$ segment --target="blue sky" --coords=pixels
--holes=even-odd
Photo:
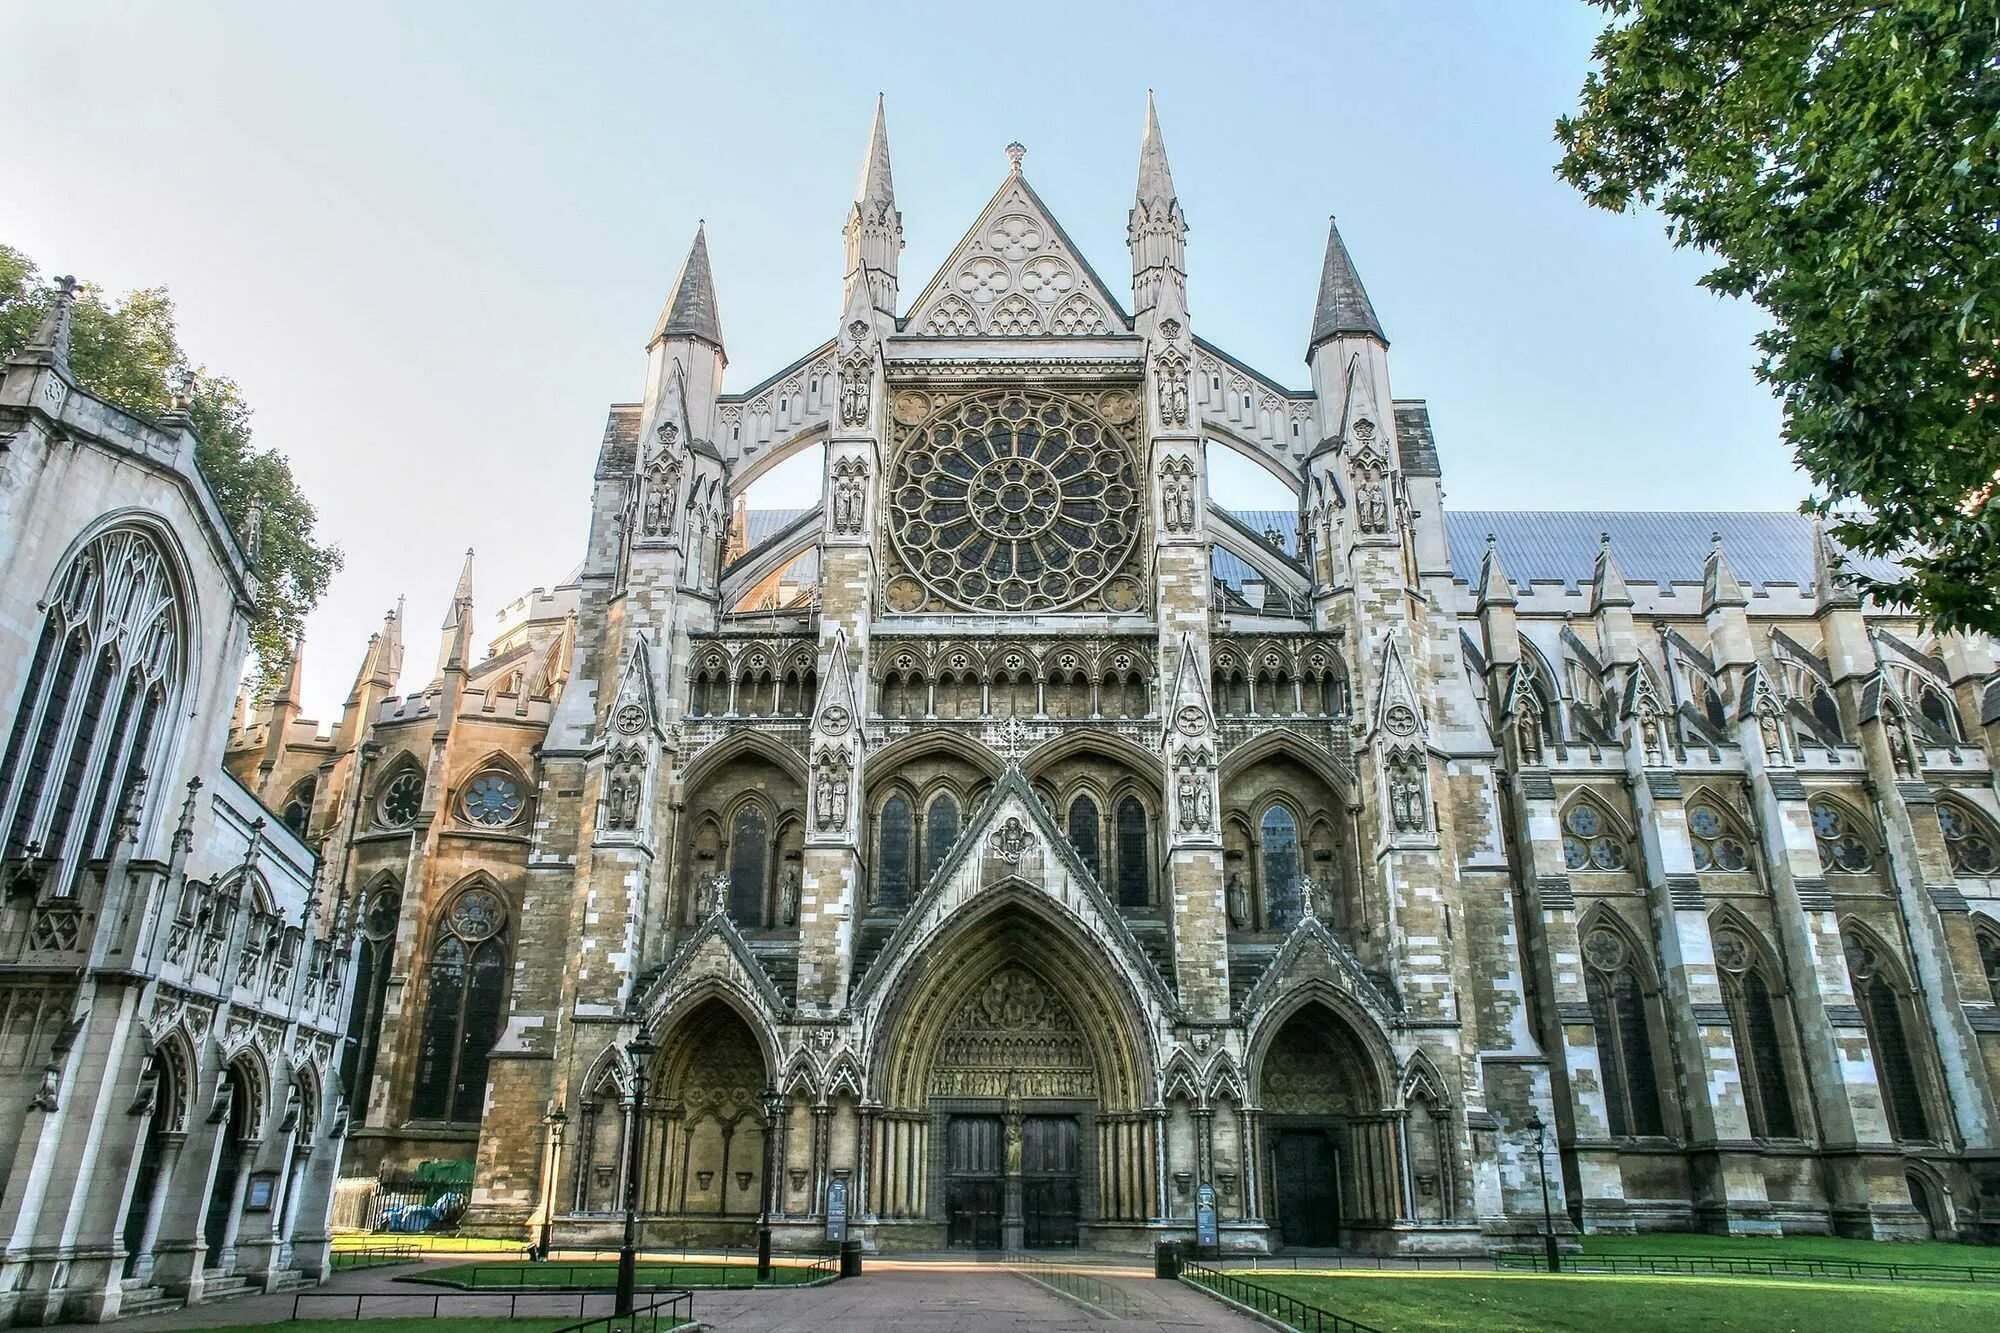
[[[1444,3],[926,5],[133,4],[0,6],[0,240],[113,289],[167,283],[194,355],[243,384],[262,440],[287,450],[348,564],[308,629],[307,709],[330,722],[372,630],[399,593],[410,597],[409,690],[418,689],[464,548],[477,547],[481,632],[505,600],[563,577],[580,557],[591,465],[608,403],[638,395],[645,338],[698,219],[706,218],[734,387],[746,387],[829,335],[839,314],[842,224],[876,91],[884,91],[906,238],[902,288],[914,296],[1001,179],[1009,139],[1027,144],[1026,173],[1105,279],[1125,290],[1124,237],[1146,88],[1153,87],[1187,218],[1192,309],[1200,333],[1290,385],[1306,382],[1302,361],[1328,213],[1335,213],[1391,339],[1396,394],[1430,400],[1451,505],[1469,508],[1792,508],[1805,490],[1778,435],[1777,409],[1750,373],[1757,313],[1697,290],[1702,259],[1669,250],[1659,218],[1595,212],[1553,176],[1552,120],[1573,104],[1600,14],[1571,0]]]

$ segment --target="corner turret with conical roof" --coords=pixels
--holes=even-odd
[[[647,438],[655,426],[661,398],[669,382],[677,382],[685,397],[687,427],[695,439],[712,440],[715,434],[715,400],[721,392],[727,357],[720,323],[719,306],[705,234],[705,222],[699,224],[690,249],[677,274],[648,343],[648,373],[643,415]]]

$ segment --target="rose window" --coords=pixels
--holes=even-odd
[[[1095,597],[1109,610],[1136,609],[1136,588],[1118,574],[1138,543],[1143,519],[1133,453],[1117,430],[1074,400],[1039,393],[999,390],[952,401],[911,430],[892,470],[886,509],[890,538],[909,573],[937,600],[962,610],[1018,612],[1070,609]],[[900,610],[919,609],[915,589],[891,586],[891,606]]]
[[[477,776],[467,788],[463,806],[467,817],[474,822],[492,827],[500,827],[513,824],[520,814],[525,800],[520,785],[502,773],[488,772]]]

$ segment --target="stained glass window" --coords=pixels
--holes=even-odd
[[[1732,825],[1715,806],[1700,802],[1690,808],[1687,816],[1696,871],[1741,872],[1749,866],[1747,847]]]
[[[1764,974],[1761,957],[1748,938],[1737,927],[1727,925],[1717,928],[1712,939],[1726,1006],[1729,1011],[1753,1135],[1757,1137],[1798,1138],[1797,1122],[1789,1087],[1777,1014],[1777,1003]]]
[[[1303,909],[1298,883],[1301,872],[1297,823],[1290,810],[1281,804],[1274,804],[1265,813],[1260,824],[1262,885],[1269,926],[1275,930],[1288,930],[1297,924]]]
[[[924,883],[928,884],[944,861],[958,837],[960,818],[958,803],[951,794],[939,794],[933,798],[927,812],[923,843]]]
[[[1151,902],[1150,845],[1145,808],[1135,796],[1128,795],[1119,802],[1116,815],[1116,834],[1118,893],[1119,905],[1127,907],[1145,907]]]
[[[908,903],[912,873],[916,860],[914,816],[909,801],[900,795],[893,795],[885,802],[879,815],[876,890],[877,905],[888,910],[902,910]]]
[[[419,813],[424,787],[424,776],[414,768],[406,768],[386,782],[378,802],[379,822],[388,827],[404,827],[413,823]]]
[[[1657,1136],[1664,1133],[1645,991],[1624,941],[1615,931],[1601,926],[1590,931],[1583,941],[1586,993],[1594,1019],[1610,1132],[1615,1135]]]
[[[1809,813],[1820,851],[1822,863],[1829,872],[1862,873],[1872,870],[1874,863],[1873,851],[1861,835],[1864,831],[1843,808],[1825,800],[1815,800],[1809,804]]]
[[[498,1035],[504,997],[506,962],[503,910],[497,896],[487,889],[469,889],[450,905],[439,924],[440,938],[433,948],[427,972],[427,991],[411,1105],[412,1119],[476,1122],[482,1117],[490,1050]]]
[[[1902,990],[1889,974],[1873,945],[1862,937],[1850,935],[1845,942],[1849,974],[1869,1038],[1881,1084],[1892,1135],[1899,1140],[1925,1140],[1931,1138],[1917,1064],[1904,1019]]]
[[[1103,884],[1100,843],[1100,816],[1096,803],[1088,795],[1079,795],[1071,802],[1068,812],[1068,837],[1079,858],[1095,880]]]
[[[768,827],[762,808],[754,804],[745,804],[737,813],[732,825],[729,873],[730,885],[730,914],[739,925],[762,926],[770,853]]]
[[[1586,799],[1574,803],[1564,817],[1565,835],[1563,841],[1565,864],[1571,870],[1617,871],[1626,868],[1627,858],[1624,841],[1616,835],[1607,816],[1593,803]]]
[[[491,827],[503,827],[515,823],[524,808],[524,795],[520,784],[504,773],[488,771],[474,778],[467,788],[463,802],[465,814],[470,821]]]
[[[1996,856],[1995,841],[1987,825],[1965,809],[1953,803],[1941,801],[1936,807],[1938,819],[1955,872],[1959,875],[1990,876],[2000,870],[2000,856]]]

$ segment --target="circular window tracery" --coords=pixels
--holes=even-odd
[[[414,769],[407,769],[393,777],[385,786],[377,804],[382,824],[391,827],[402,827],[413,823],[420,809],[424,786],[424,776]]]
[[[504,908],[496,894],[484,888],[473,888],[461,893],[451,906],[449,913],[449,923],[453,933],[469,942],[482,940],[496,933],[504,919]]]
[[[491,827],[503,827],[516,822],[522,810],[524,798],[521,786],[510,777],[500,772],[485,772],[474,778],[467,788],[463,801],[464,814],[472,822]]]
[[[1098,595],[1105,610],[1137,609],[1137,584],[1119,574],[1138,542],[1142,525],[1141,495],[1132,451],[1118,430],[1076,400],[1028,390],[995,390],[951,401],[909,432],[892,468],[885,507],[890,538],[910,577],[937,600],[963,611],[1018,612],[1071,609]],[[923,602],[915,586],[891,586],[888,597],[894,610],[916,610]]]

